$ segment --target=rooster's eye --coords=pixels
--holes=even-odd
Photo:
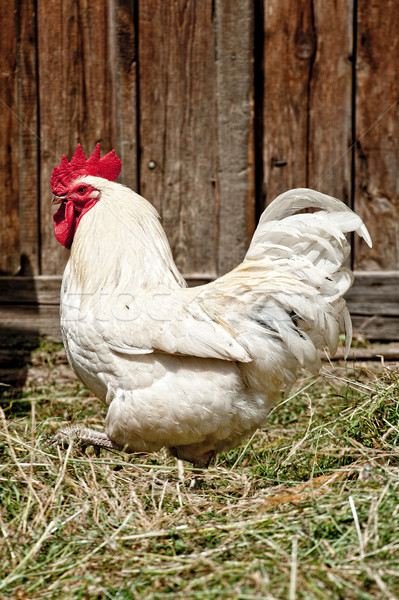
[[[84,194],[85,193],[87,188],[82,186],[78,188],[77,189],[77,193],[82,194]]]

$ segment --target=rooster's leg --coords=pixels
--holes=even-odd
[[[72,442],[83,448],[90,445],[95,448],[105,448],[109,449],[122,450],[123,448],[111,440],[105,433],[79,426],[70,426],[62,429],[50,439],[49,443],[53,446],[59,445],[63,446]]]
[[[194,458],[191,461],[194,467],[195,468],[202,469],[206,469],[208,468],[211,461],[215,454],[214,450],[210,450],[202,455]]]
[[[211,461],[215,454],[214,450],[211,450],[201,455],[194,458],[190,459],[190,461],[195,469],[198,470],[191,480],[189,487],[189,489],[193,491],[201,488],[203,483],[203,479],[200,472],[208,468]]]
[[[176,446],[174,447],[169,447],[168,449],[171,455],[175,457],[180,460],[186,461],[192,463],[194,468],[202,470],[207,469],[212,459],[215,455],[215,450],[210,450],[202,454],[195,455],[195,452],[193,452],[193,446]]]

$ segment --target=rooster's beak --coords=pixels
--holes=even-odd
[[[58,196],[54,195],[52,199],[52,205],[57,205],[62,203],[65,199],[66,198],[62,196]]]

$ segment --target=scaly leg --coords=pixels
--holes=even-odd
[[[105,433],[80,426],[68,426],[59,431],[49,440],[49,444],[53,446],[59,445],[64,446],[72,442],[83,448],[87,446],[91,445],[95,448],[102,448],[119,450],[123,450],[123,448],[111,440]]]

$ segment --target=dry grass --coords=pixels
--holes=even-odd
[[[325,366],[325,375],[317,379],[304,377],[300,384],[304,390],[272,410],[267,430],[257,433],[246,446],[219,457],[217,465],[204,474],[199,490],[190,489],[193,473],[173,459],[160,455],[127,455],[103,450],[99,458],[89,451],[84,455],[75,448],[50,450],[43,444],[50,434],[68,421],[84,422],[87,426],[102,428],[105,409],[68,373],[63,363],[63,352],[49,345],[33,357],[41,366],[22,391],[4,388],[0,444],[1,513],[0,528],[2,535],[0,597],[16,599],[72,598],[93,599],[180,598],[216,599],[220,598],[313,599],[394,599],[399,597],[399,454],[397,445],[399,437],[399,372],[381,367],[377,376],[358,367],[353,371],[346,366]]]

